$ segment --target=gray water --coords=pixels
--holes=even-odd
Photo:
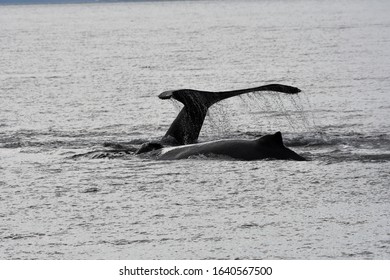
[[[190,1],[64,5],[0,6],[0,259],[348,259],[390,259],[390,16],[390,2],[385,0],[365,1]],[[281,131],[286,145],[311,160],[306,162],[264,160],[251,162],[202,157],[176,161],[159,161],[129,155],[111,159],[84,157],[72,159],[73,155],[102,149],[105,142],[137,145],[162,137],[178,111],[177,105],[156,98],[161,91],[182,88],[221,91],[257,86],[267,83],[283,83],[299,87],[303,91],[296,97],[267,93],[229,99],[212,108],[201,134],[200,141],[228,138],[251,139],[260,135]]]

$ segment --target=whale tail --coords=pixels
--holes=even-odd
[[[277,84],[270,84],[262,86],[251,88],[230,91],[216,92],[201,91],[189,89],[185,89],[169,91],[165,91],[159,95],[159,99],[175,99],[184,104],[184,106],[176,118],[173,122],[165,135],[162,139],[162,143],[174,145],[179,145],[195,143],[197,140],[200,132],[209,107],[218,102],[225,99],[243,94],[252,92],[269,91],[280,92],[288,94],[298,94],[301,90],[292,86]]]

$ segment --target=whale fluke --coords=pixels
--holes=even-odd
[[[172,98],[177,100],[181,102],[184,101],[185,97],[191,95],[199,97],[205,101],[211,102],[213,104],[221,100],[231,97],[246,93],[262,91],[269,91],[280,92],[288,94],[296,94],[302,91],[298,88],[286,85],[278,84],[268,84],[270,85],[265,85],[258,87],[249,88],[229,91],[214,92],[189,89],[183,89],[166,91],[161,93],[158,97],[161,99],[168,99]]]
[[[178,145],[191,144],[196,142],[198,138],[201,129],[209,107],[218,102],[225,99],[243,94],[252,92],[269,91],[280,92],[288,94],[296,94],[302,91],[298,88],[280,84],[271,84],[258,87],[229,91],[215,92],[194,90],[192,89],[182,89],[162,92],[159,96],[160,99],[174,99],[182,103],[184,106],[176,118],[173,122],[165,135],[162,139],[162,143],[166,143]]]

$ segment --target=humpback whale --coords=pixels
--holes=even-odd
[[[168,148],[162,148],[157,158],[162,160],[183,159],[193,156],[202,155],[220,155],[242,160],[278,159],[285,160],[290,160],[304,161],[304,158],[288,148],[284,146],[281,133],[278,132],[272,135],[266,135],[254,140],[235,140],[231,139],[212,141],[203,143],[184,145]]]
[[[202,143],[197,143],[202,126],[208,110],[212,105],[222,100],[243,94],[253,92],[259,92],[263,91],[278,92],[289,94],[298,94],[301,90],[295,87],[279,84],[269,84],[261,86],[237,90],[216,92],[195,90],[193,89],[184,89],[165,91],[158,96],[161,99],[174,99],[182,103],[184,106],[173,121],[166,133],[160,141],[150,142],[144,143],[138,150],[133,147],[125,146],[118,144],[106,144],[114,149],[101,151],[97,154],[93,152],[86,153],[94,158],[109,157],[126,154],[135,154],[153,157],[164,160],[175,159],[182,159],[197,155],[215,155],[226,156],[237,159],[246,160],[272,159],[295,160],[301,161],[306,159],[284,146],[281,133],[277,132],[272,135],[266,135],[255,140],[230,139],[206,142]],[[75,158],[83,155],[74,155]]]

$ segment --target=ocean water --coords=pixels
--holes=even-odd
[[[0,5],[0,259],[390,259],[390,70],[390,2],[385,0],[363,1],[247,1],[174,1],[52,5]],[[175,161],[161,161],[129,155],[113,158],[71,157],[80,154],[103,149],[106,142],[136,145],[162,138],[178,111],[178,104],[156,98],[162,91],[181,88],[222,91],[257,86],[269,83],[282,83],[299,87],[303,91],[295,97],[272,93],[252,94],[227,100],[211,108],[199,141],[227,138],[251,139],[260,135],[281,131],[286,145],[310,160],[306,162],[267,160],[248,162],[223,158],[201,157]]]

